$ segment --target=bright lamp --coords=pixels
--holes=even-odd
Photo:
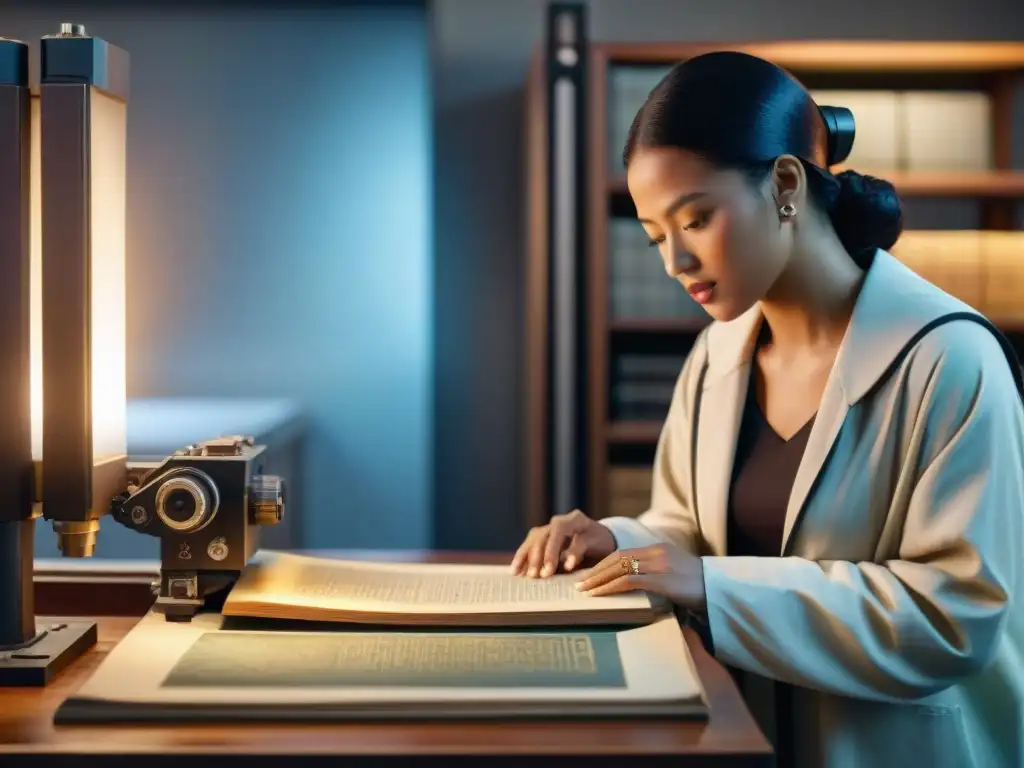
[[[28,45],[0,38],[0,271],[0,470],[0,685],[42,685],[96,641],[96,622],[41,623],[33,613],[33,530],[39,514],[51,522],[64,556],[93,555],[99,519],[109,511],[111,500],[126,490],[125,211],[126,116],[128,93],[128,56],[100,39],[86,37],[81,26],[64,24],[59,34],[41,39],[39,95],[31,94],[28,82]]]

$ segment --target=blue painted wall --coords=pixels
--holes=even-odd
[[[309,546],[403,548],[430,547],[432,511],[432,342],[431,122],[428,21],[423,7],[338,7],[256,3],[236,9],[162,3],[150,10],[131,3],[102,3],[86,12],[46,0],[6,3],[0,17],[0,35],[33,41],[71,20],[131,52],[133,96],[129,114],[128,247],[129,396],[269,396],[295,399],[310,415],[303,526]]]

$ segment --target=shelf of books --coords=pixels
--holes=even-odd
[[[920,274],[988,315],[1013,337],[1024,325],[1024,151],[1019,145],[1014,168],[1014,137],[1024,146],[1024,120],[1014,126],[1015,99],[1024,104],[1024,43],[906,43],[891,41],[845,43],[803,42],[678,45],[593,44],[588,53],[587,169],[588,201],[586,223],[588,437],[587,470],[589,513],[595,516],[634,515],[646,508],[650,497],[651,463],[679,370],[695,339],[708,320],[702,309],[667,275],[638,222],[622,175],[621,154],[630,122],[652,88],[674,63],[712,49],[744,50],[784,66],[805,83],[819,103],[850,107],[857,120],[857,141],[845,166],[893,181],[904,201],[905,232],[892,252]]]

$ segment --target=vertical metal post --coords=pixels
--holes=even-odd
[[[549,248],[551,268],[549,370],[551,375],[549,413],[551,455],[550,480],[550,510],[556,514],[587,506],[587,392],[586,381],[587,349],[585,247],[585,205],[586,129],[585,108],[586,60],[585,7],[577,3],[554,3],[549,6],[547,49],[549,131],[551,151],[549,163]]]
[[[0,650],[20,647],[32,640],[36,633],[33,603],[32,561],[33,557],[33,468],[30,399],[31,348],[30,343],[30,178],[31,96],[28,79],[29,48],[25,43],[0,38],[0,434],[0,618]]]

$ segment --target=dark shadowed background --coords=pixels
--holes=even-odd
[[[311,420],[303,527],[310,547],[509,549],[522,535],[520,403],[524,215],[523,88],[529,56],[542,39],[546,5],[542,0],[436,0],[432,2],[126,2],[63,3],[50,0],[0,0],[0,35],[34,41],[70,20],[130,51],[132,59],[129,159],[129,396],[288,396],[308,410]],[[591,37],[602,40],[661,41],[819,38],[1024,40],[1024,19],[1019,0],[934,0],[922,14],[920,3],[727,0],[595,0],[589,3]],[[1022,167],[1024,136],[1018,136],[1015,164]]]

